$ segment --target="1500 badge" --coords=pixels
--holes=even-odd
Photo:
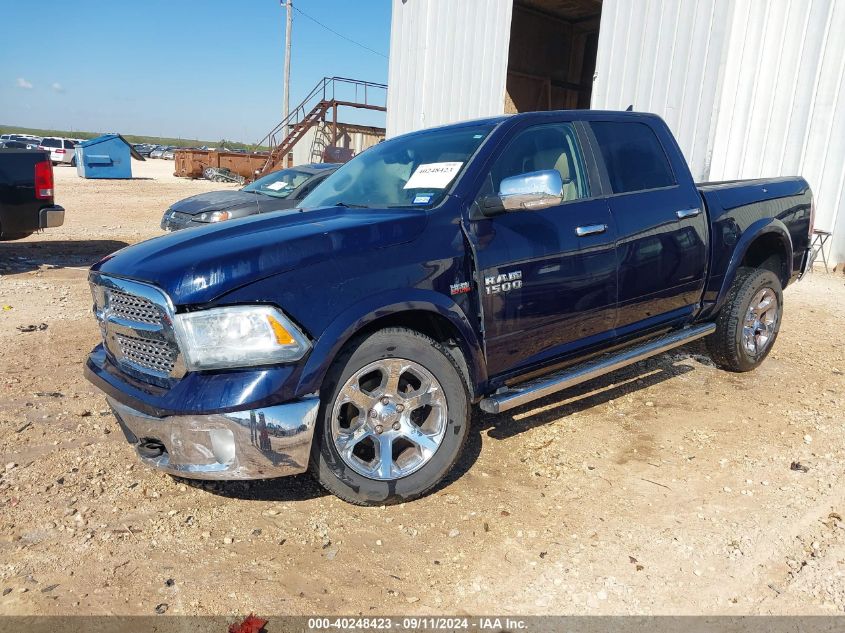
[[[484,282],[486,294],[496,294],[513,290],[518,289],[522,287],[522,270],[490,276],[485,276]]]

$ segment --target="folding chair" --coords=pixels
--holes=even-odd
[[[811,253],[808,268],[812,269],[814,263],[816,258],[820,253],[822,258],[826,272],[829,272],[828,263],[824,248],[826,243],[832,234],[829,232],[816,229],[813,229],[813,239],[811,243]]]

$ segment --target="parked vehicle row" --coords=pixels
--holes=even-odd
[[[20,149],[37,149],[42,139],[33,135],[23,134],[16,134],[13,133],[0,135],[0,147]]]
[[[61,164],[76,165],[75,149],[76,145],[82,139],[72,139],[57,137],[44,137],[38,147],[38,149],[49,151],[50,155],[50,159],[54,165]]]
[[[181,147],[169,145],[138,144],[133,146],[142,156],[153,158],[160,158],[169,160],[173,160],[175,151],[181,149],[195,149],[209,151],[224,151],[231,152],[246,153],[247,150],[239,148],[225,148],[225,150],[221,148],[204,146],[195,148],[187,147]]]
[[[32,149],[31,144],[23,141],[15,140],[0,140],[0,148],[11,149]],[[37,145],[34,146],[37,148]]]
[[[310,470],[326,489],[352,503],[374,505],[410,500],[431,490],[453,468],[467,439],[472,404],[494,415],[702,337],[715,363],[737,373],[755,369],[771,351],[782,323],[783,289],[806,271],[814,207],[809,185],[802,177],[696,184],[669,127],[656,116],[637,113],[564,111],[498,117],[427,130],[383,141],[331,173],[299,204],[310,211],[283,211],[225,222],[199,231],[181,231],[128,247],[97,263],[89,274],[103,339],[86,360],[86,376],[102,390],[143,463],[178,476],[208,479],[270,478]]]
[[[163,154],[168,151],[171,151],[175,149],[175,146],[169,146],[159,145],[150,151],[149,156],[151,158],[163,158]]]
[[[0,137],[0,147],[14,149],[36,149],[48,151],[53,165],[64,164],[75,166],[75,146],[82,140],[59,137],[36,137],[31,135],[17,134],[5,134]]]
[[[133,144],[133,148],[142,156],[149,157],[151,152],[156,149],[159,145],[143,143]]]

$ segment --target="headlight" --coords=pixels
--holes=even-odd
[[[188,370],[200,370],[251,366],[295,361],[301,359],[310,348],[310,343],[298,328],[280,311],[270,306],[235,306],[204,310],[176,315],[174,323]]]
[[[224,221],[230,219],[231,213],[227,211],[215,211],[211,212],[205,212],[199,215],[198,220],[200,222],[210,223]]]

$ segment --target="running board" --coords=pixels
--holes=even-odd
[[[637,345],[566,369],[551,375],[535,379],[507,389],[481,400],[480,406],[483,411],[495,414],[500,413],[611,372],[664,352],[692,341],[712,334],[716,328],[714,323],[706,323],[681,329]]]

